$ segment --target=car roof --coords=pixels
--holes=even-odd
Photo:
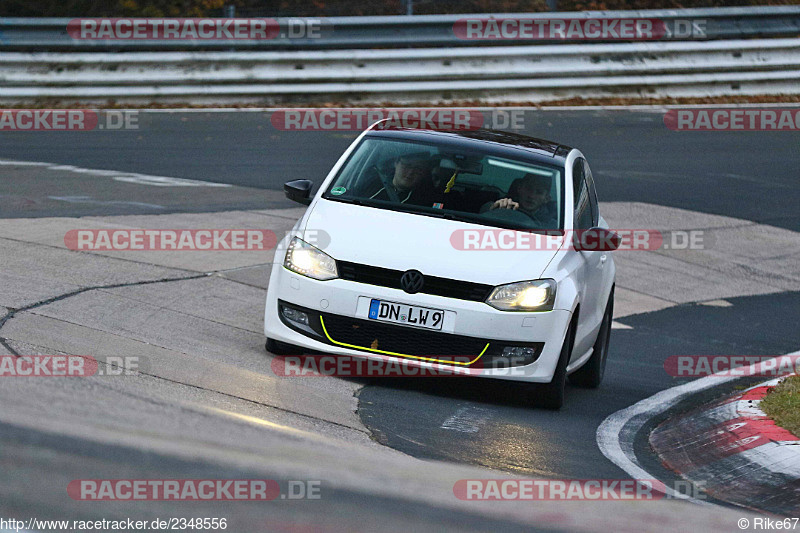
[[[457,148],[474,149],[479,146],[498,155],[502,153],[511,157],[519,157],[524,154],[525,158],[546,163],[563,163],[572,148],[563,144],[505,131],[486,129],[464,130],[440,130],[391,127],[386,129],[372,129],[368,131],[367,136],[388,138],[412,141],[431,142]]]

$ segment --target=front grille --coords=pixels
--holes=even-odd
[[[401,354],[465,362],[472,361],[485,350],[488,340],[387,324],[383,324],[372,321],[322,313],[325,329],[330,338],[339,343],[344,343],[359,347]]]
[[[423,274],[424,280],[424,287],[418,292],[426,294],[441,296],[457,299],[483,302],[489,295],[494,286],[432,276]],[[337,261],[337,267],[340,279],[401,290],[400,279],[405,271],[402,271],[342,261]]]
[[[475,361],[470,367],[499,368],[528,365],[536,361],[543,350],[545,343],[494,340],[452,334],[384,323],[374,321],[324,313],[278,300],[278,313],[281,321],[288,327],[299,333],[324,343],[378,353],[385,352],[401,357],[422,358],[447,364],[462,365]],[[308,324],[290,321],[284,312],[285,307],[307,314]],[[507,347],[524,347],[533,348],[533,353],[521,355],[504,354]]]

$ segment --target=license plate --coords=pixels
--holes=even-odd
[[[371,299],[368,316],[369,319],[436,330],[441,330],[444,319],[444,311],[433,309],[390,302],[375,299]]]

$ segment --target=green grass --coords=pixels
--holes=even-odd
[[[763,411],[779,425],[791,432],[796,436],[800,436],[800,376],[795,375],[787,378],[769,392],[760,403],[759,407]]]

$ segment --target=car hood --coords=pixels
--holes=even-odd
[[[334,259],[403,271],[413,268],[427,275],[493,285],[539,278],[564,241],[563,237],[551,237],[432,217],[319,199],[309,213],[305,227],[306,234],[310,235],[316,230],[319,246]],[[531,244],[524,249],[502,249],[492,243],[502,237],[499,232],[503,232],[504,247],[515,242],[517,234],[531,239],[538,238],[545,246]],[[465,232],[471,232],[472,243],[480,242],[480,249],[464,249]]]

